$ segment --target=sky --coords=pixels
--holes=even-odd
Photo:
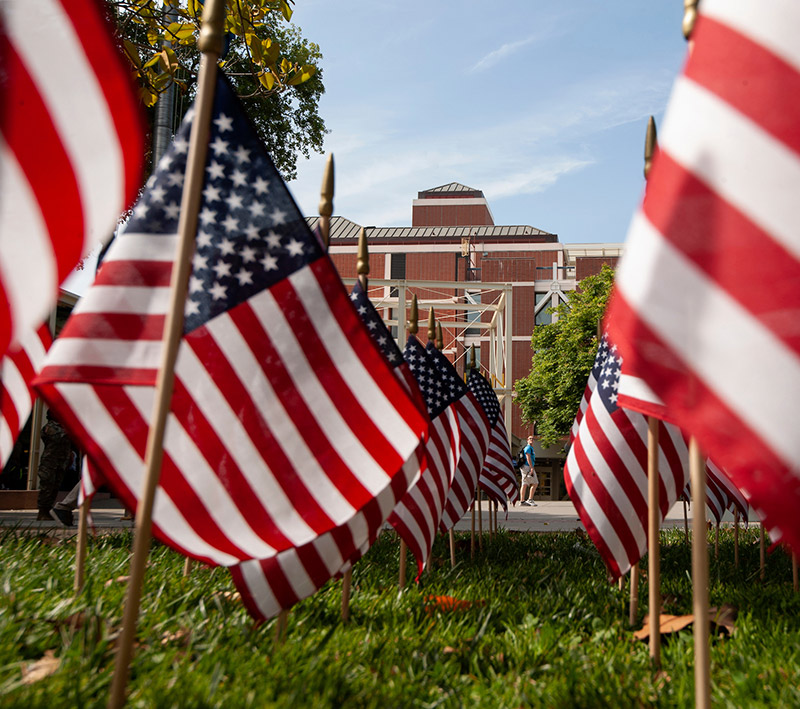
[[[680,30],[684,4],[678,0],[573,0],[555,3],[538,0],[498,0],[492,4],[473,0],[296,0],[293,22],[321,48],[325,94],[319,105],[329,131],[324,150],[334,154],[336,173],[334,212],[364,226],[410,226],[412,202],[420,191],[455,181],[483,191],[498,225],[530,225],[556,234],[562,243],[622,242],[642,194],[644,141],[648,116],[661,120],[674,79],[682,68],[687,47]],[[311,216],[317,211],[324,156],[315,156],[300,163],[298,179],[289,185],[303,212]]]
[[[306,38],[320,45],[325,93],[318,107],[329,131],[324,147],[335,159],[334,213],[364,226],[411,226],[412,202],[420,191],[455,181],[483,191],[497,225],[527,225],[557,234],[561,243],[622,243],[643,189],[643,153],[647,119],[652,114],[660,124],[674,79],[682,68],[687,48],[681,32],[683,4],[680,0],[571,0],[554,4],[535,0],[498,0],[492,3],[465,0],[296,0],[293,20]],[[325,156],[300,159],[297,179],[289,185],[304,215],[316,215]],[[92,257],[84,271],[74,273],[63,287],[83,295],[95,268]]]

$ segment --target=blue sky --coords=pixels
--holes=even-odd
[[[319,107],[330,131],[325,144],[337,162],[334,212],[363,225],[410,226],[412,201],[421,190],[456,181],[484,191],[497,224],[526,224],[559,234],[561,242],[623,242],[628,224],[641,196],[644,139],[648,115],[662,116],[674,78],[682,67],[687,47],[681,33],[683,4],[677,0],[574,1],[548,4],[539,0],[502,0],[492,3],[469,0],[361,0],[297,0],[293,19],[307,38],[321,45],[326,93]],[[301,161],[298,179],[290,185],[305,215],[316,214],[324,156]]]

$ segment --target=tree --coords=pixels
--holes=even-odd
[[[604,264],[600,274],[583,279],[578,285],[578,289],[568,294],[568,304],[564,303],[550,310],[559,316],[552,324],[536,326],[530,341],[534,352],[530,374],[515,383],[517,395],[515,401],[520,406],[523,420],[527,423],[536,423],[538,435],[543,446],[550,447],[569,434],[570,428],[577,412],[595,357],[597,346],[597,326],[603,315],[612,288],[614,271]]]
[[[235,87],[267,148],[285,179],[292,180],[296,175],[297,156],[301,154],[308,156],[312,150],[321,152],[326,129],[318,110],[319,100],[324,91],[319,63],[322,58],[319,46],[303,38],[297,26],[289,24],[292,14],[288,0],[229,0],[226,4],[225,29],[225,53],[221,65]],[[194,97],[200,55],[197,46],[202,13],[201,0],[106,0],[119,31],[122,48],[133,64],[143,103],[149,108],[155,105],[159,95],[173,85],[190,100]]]

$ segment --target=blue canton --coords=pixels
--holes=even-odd
[[[498,398],[490,385],[483,375],[476,369],[471,369],[468,378],[468,385],[469,389],[477,398],[488,418],[490,425],[493,427],[498,420],[500,409]]]
[[[467,388],[450,362],[434,347],[433,343],[428,343],[427,349],[423,348],[416,337],[412,335],[408,340],[404,353],[404,357],[417,381],[421,392],[425,400],[429,416],[432,420],[440,414],[448,407],[466,393]]]
[[[236,306],[322,256],[324,252],[317,238],[311,231],[224,76],[220,74],[216,89],[194,256],[185,313],[184,333],[188,333],[214,317]],[[125,231],[154,234],[173,234],[177,232],[191,124],[194,114],[193,109],[186,116],[173,142],[149,180],[145,192],[135,207]]]
[[[387,360],[393,366],[398,366],[402,361],[402,354],[378,313],[370,301],[359,282],[356,282],[350,296],[351,301]]]
[[[607,411],[611,414],[618,409],[617,401],[621,370],[622,358],[619,354],[616,346],[609,341],[607,335],[602,336],[592,371],[596,384],[596,391]]]

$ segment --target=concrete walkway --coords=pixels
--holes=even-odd
[[[498,513],[498,527],[516,531],[551,532],[571,531],[584,529],[573,504],[568,501],[538,501],[536,507],[515,505],[509,508],[508,518],[501,508]],[[36,521],[37,510],[0,510],[0,528],[17,528],[21,530],[59,531],[67,535],[77,530],[77,510],[74,514],[76,527],[67,529],[54,521]],[[133,521],[121,520],[124,510],[119,501],[113,498],[96,500],[92,509],[93,524],[96,532],[122,531],[133,527]],[[671,509],[661,528],[684,527],[683,504],[679,502]],[[455,527],[456,531],[469,531],[471,527],[471,515],[468,511]],[[484,501],[482,505],[482,521],[484,532],[489,530],[489,503]],[[733,516],[726,512],[723,522],[733,522]],[[691,526],[693,506],[688,510],[688,519]]]

